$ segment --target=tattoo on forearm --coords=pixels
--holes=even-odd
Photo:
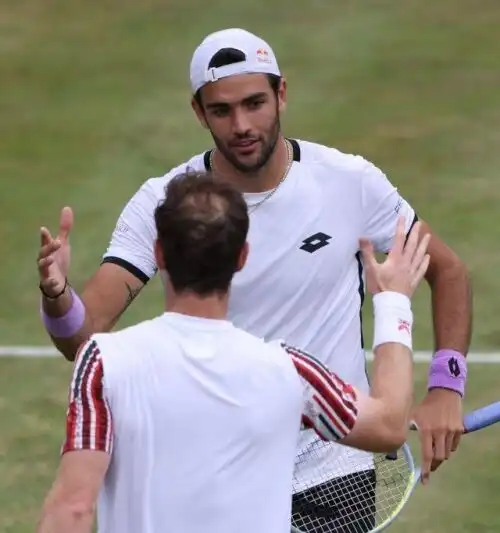
[[[127,309],[140,292],[142,287],[138,287],[134,289],[127,283],[125,283],[126,288],[128,292],[128,293],[125,305],[125,309]]]

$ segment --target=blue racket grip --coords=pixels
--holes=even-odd
[[[469,433],[486,427],[500,421],[500,402],[496,402],[484,407],[483,407],[471,412],[464,417],[464,425],[465,433]]]

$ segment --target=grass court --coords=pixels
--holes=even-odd
[[[498,208],[500,197],[500,31],[500,3],[496,0],[404,0],[313,0],[307,4],[272,0],[266,3],[237,3],[226,0],[119,1],[3,0],[0,6],[1,101],[0,138],[0,224],[2,295],[0,302],[0,345],[45,345],[49,342],[40,324],[35,260],[41,224],[55,229],[61,206],[71,205],[75,212],[71,279],[78,289],[97,267],[122,206],[147,177],[164,174],[170,167],[211,146],[209,136],[198,126],[189,105],[188,66],[193,49],[205,34],[224,27],[241,26],[262,35],[274,48],[289,84],[289,108],[283,123],[287,135],[312,140],[364,155],[383,169],[427,222],[467,261],[473,277],[475,296],[475,325],[472,351],[500,350],[500,266]],[[63,430],[66,390],[71,367],[61,359],[0,359],[0,533],[25,533],[33,530],[43,496],[53,477]],[[436,473],[428,488],[418,490],[402,517],[391,529],[394,533],[470,533],[499,531],[498,494],[500,487],[499,429],[493,427],[480,434],[466,437],[453,460]],[[500,367],[471,365],[466,407],[473,408],[497,398]],[[158,280],[149,284],[121,322],[120,327],[161,312]],[[423,287],[415,302],[417,350],[433,349],[428,291]],[[425,380],[425,365],[418,365],[420,393]],[[366,302],[367,336],[370,330],[370,302]]]

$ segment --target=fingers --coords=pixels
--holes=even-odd
[[[61,241],[69,239],[69,234],[72,228],[74,220],[73,210],[69,207],[64,207],[61,211],[58,236]]]
[[[430,242],[431,236],[430,234],[426,234],[420,240],[411,260],[411,266],[410,270],[411,274],[411,285],[412,289],[416,288],[424,276],[428,268],[430,261],[430,255],[426,253]]]
[[[40,281],[44,289],[44,291],[49,293],[53,291],[57,292],[56,293],[60,292],[60,290],[61,282],[53,278],[48,277]],[[56,287],[59,287],[59,289],[55,291]]]
[[[433,440],[434,454],[431,464],[430,472],[434,472],[444,461],[449,459],[453,450],[453,442],[455,437],[455,433],[450,431],[440,430],[442,431],[435,431],[433,436]]]
[[[363,261],[367,274],[373,272],[378,263],[376,259],[373,244],[368,239],[362,238],[359,242],[360,249],[362,256]]]
[[[51,293],[55,297],[63,292],[66,285],[66,279],[57,262],[58,252],[62,245],[60,236],[54,239],[47,228],[43,227],[40,230],[40,240],[41,244],[37,259],[37,263],[40,282],[40,287],[46,296],[50,297]]]
[[[363,260],[365,264],[371,264],[376,261],[373,244],[367,239],[363,238],[359,240],[359,245]]]
[[[406,238],[406,243],[404,244],[404,248],[403,255],[410,261],[412,261],[414,257],[420,241],[421,222],[417,221],[413,226]]]
[[[52,237],[48,229],[44,227],[40,228],[40,242],[42,246],[44,246],[48,244],[52,239]]]
[[[443,429],[438,431],[434,431],[433,436],[434,454],[433,458],[435,462],[439,462],[439,465],[443,461],[447,459],[446,440],[447,433]],[[431,471],[433,471],[438,467],[431,465]]]
[[[380,291],[377,272],[379,266],[375,256],[373,244],[369,240],[362,238],[359,242],[359,248],[362,256],[366,277],[366,287],[369,293],[375,294]]]
[[[414,289],[417,287],[425,275],[427,271],[430,261],[430,255],[426,254],[421,262],[418,266],[417,270],[413,274],[410,284],[411,288]]]
[[[429,479],[434,454],[433,451],[433,440],[431,432],[428,430],[419,431],[421,446],[421,478],[423,484],[427,484]]]
[[[61,243],[59,239],[53,239],[48,229],[43,226],[40,230],[40,237],[41,245],[37,259],[37,263],[40,279],[46,279],[49,275],[49,268],[54,262],[54,254],[58,251],[61,246]]]
[[[403,216],[398,217],[393,246],[390,252],[390,255],[402,254],[405,247],[405,242],[406,238],[405,231],[406,220]]]
[[[51,254],[50,256],[42,258],[38,260],[38,265],[40,269],[44,268],[48,268],[50,266],[54,263],[54,258]]]
[[[455,433],[451,431],[450,431],[446,434],[445,441],[445,459],[448,460],[453,452],[453,444],[455,437]]]
[[[434,446],[434,460],[431,466],[431,471],[436,470],[444,460],[448,460],[451,456],[458,448],[463,431],[463,427],[457,430],[449,429],[443,432],[444,438],[441,434],[437,440],[435,437]],[[443,440],[444,442],[444,451],[439,446]],[[435,444],[439,442],[439,445]]]
[[[41,245],[38,256],[38,260],[46,258],[56,252],[61,247],[61,243],[59,239],[53,239],[48,229],[43,226],[40,231],[41,239]]]
[[[434,472],[440,467],[443,462],[443,461],[435,459],[433,459],[431,465],[431,472]]]
[[[411,265],[414,272],[417,270],[427,254],[427,250],[432,236],[428,233],[421,238],[416,249],[411,257]]]
[[[457,450],[462,436],[463,434],[463,428],[461,432],[456,432],[453,436],[452,442],[451,445],[451,451],[454,452]]]
[[[427,252],[428,247],[431,239],[431,235],[427,232],[420,240],[416,248],[413,252],[412,256],[410,256],[413,264],[418,265],[423,259]],[[410,237],[413,238],[413,235]],[[420,233],[420,228],[419,231]]]

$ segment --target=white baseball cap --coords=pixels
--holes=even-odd
[[[190,71],[190,78],[192,93],[196,93],[201,87],[210,82],[214,82],[222,78],[239,74],[260,73],[270,74],[281,76],[277,60],[275,55],[269,44],[259,37],[245,30],[237,28],[232,28],[219,31],[208,35],[196,49],[191,60]],[[216,68],[209,68],[210,61],[216,53],[225,48],[231,48],[241,51],[245,56],[245,61],[239,62]]]

